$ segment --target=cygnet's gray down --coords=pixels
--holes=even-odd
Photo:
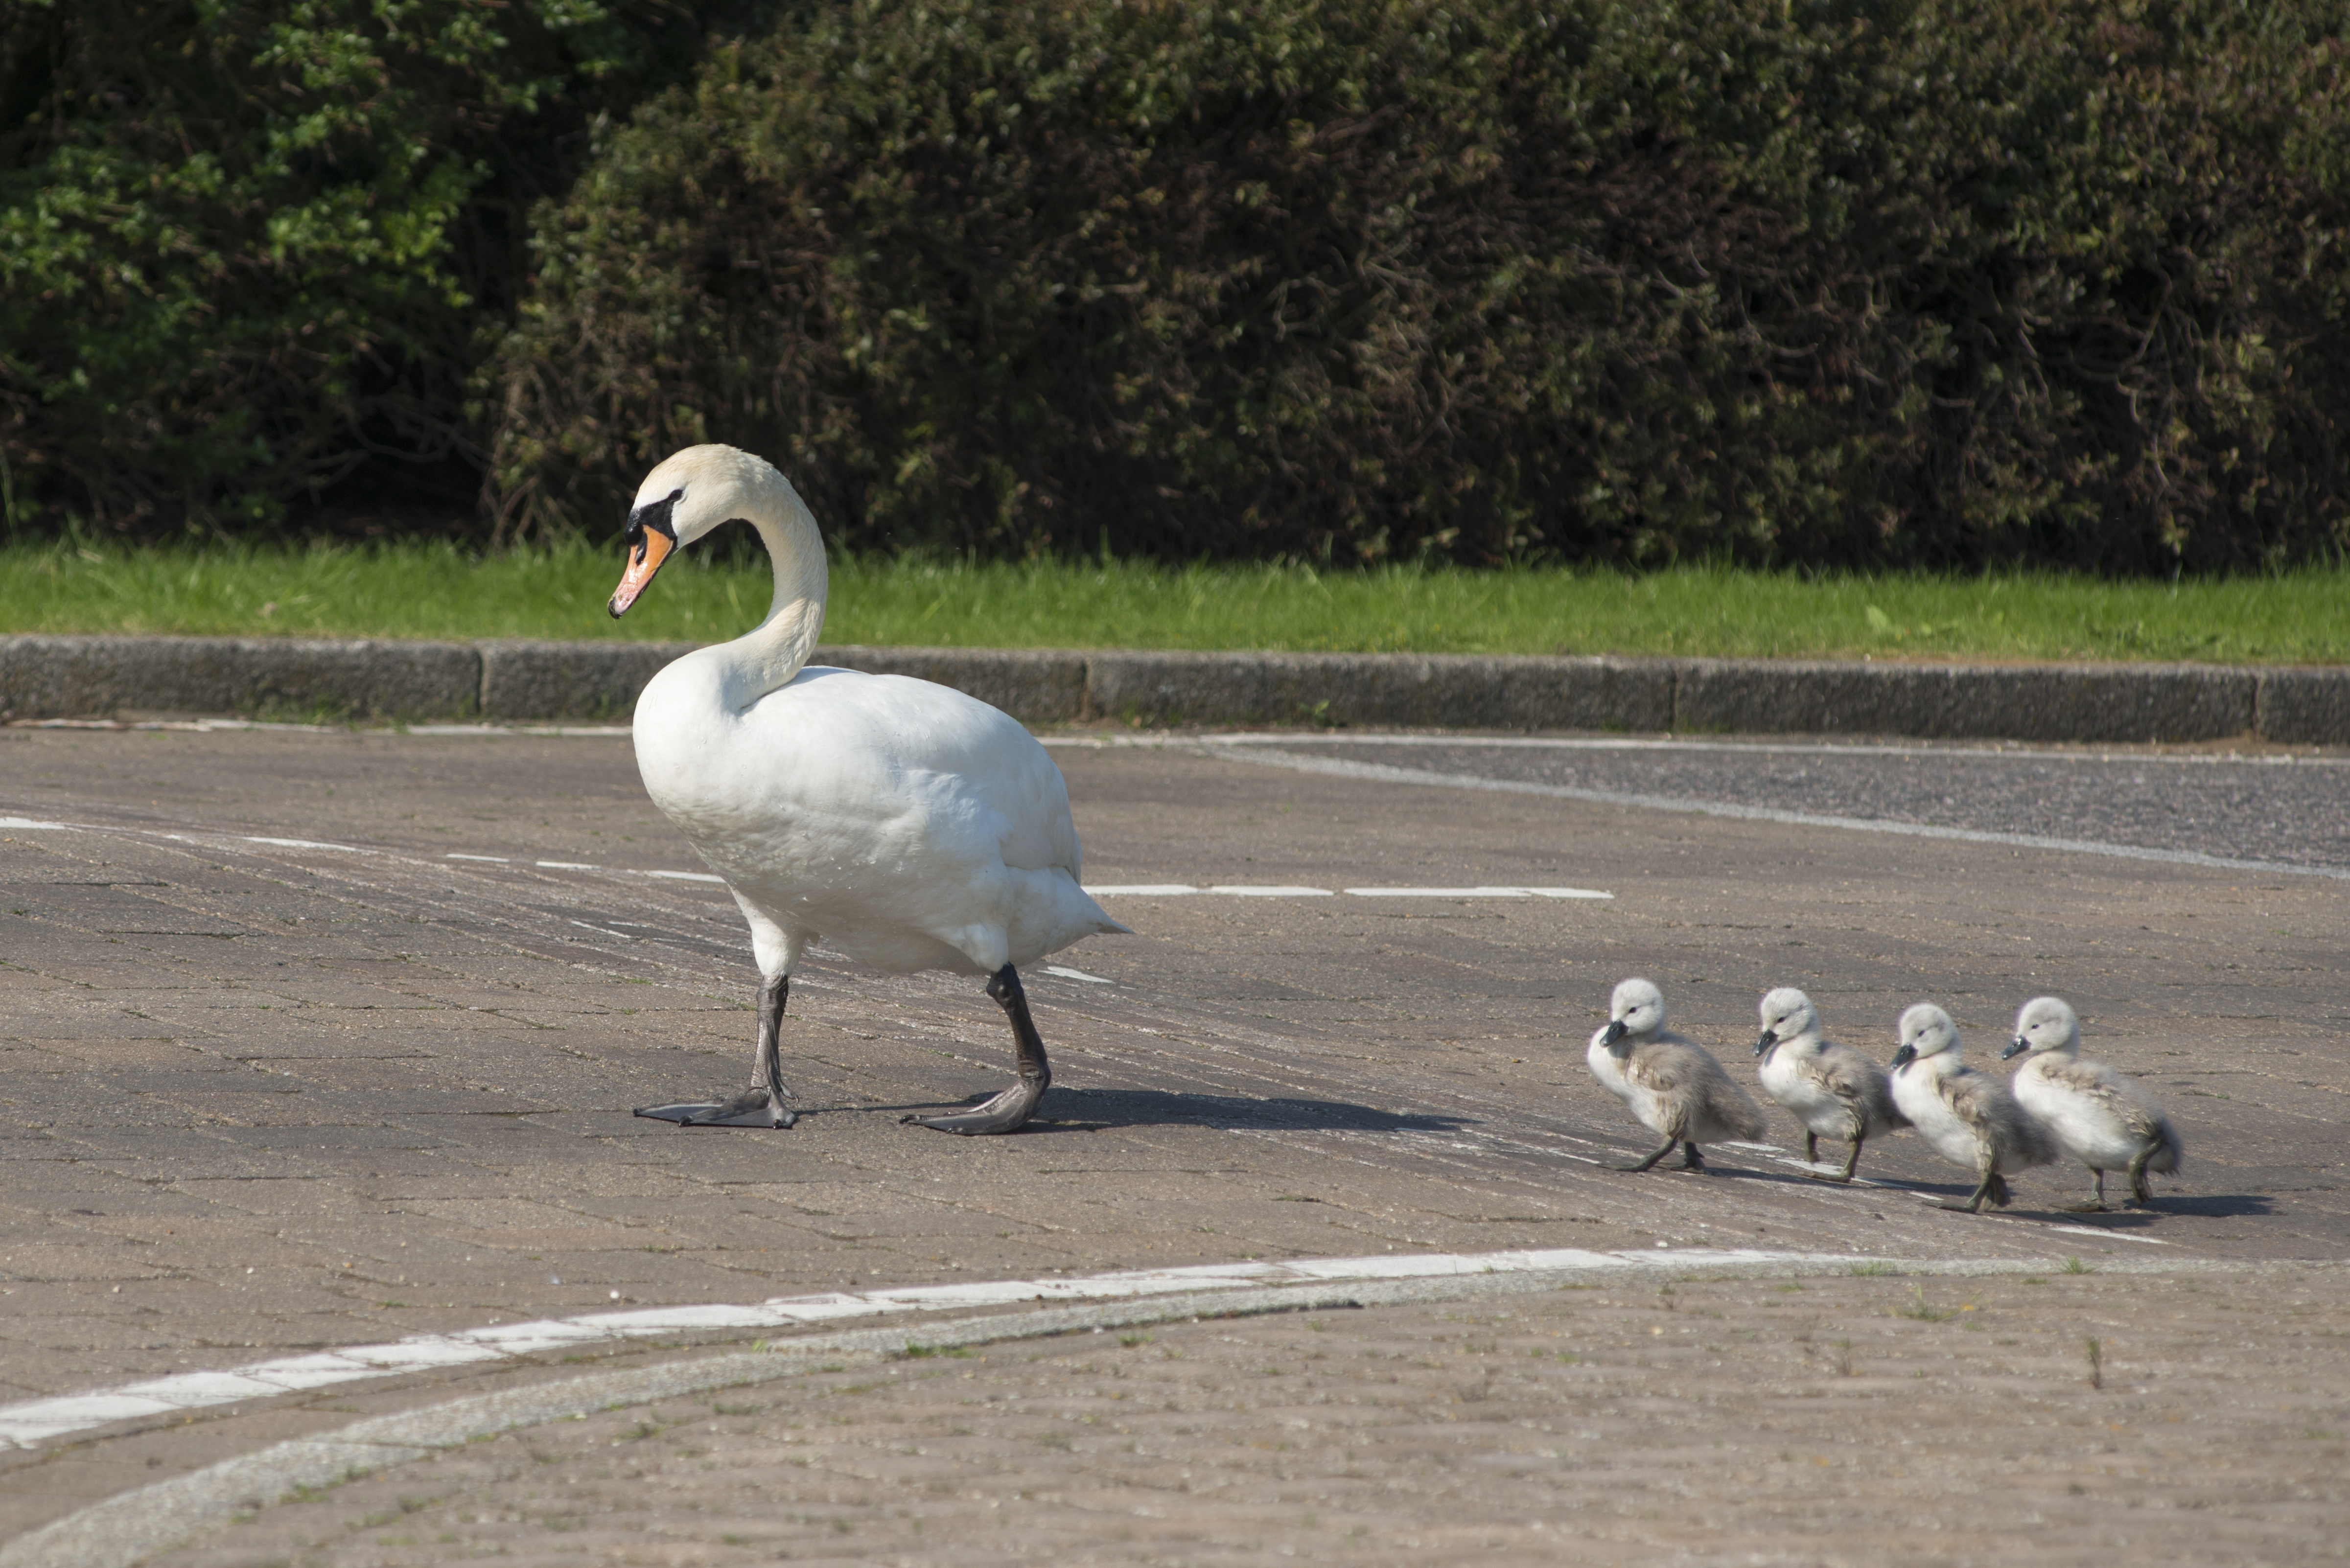
[[[2044,996],[2027,1002],[2018,1014],[2015,1037],[2002,1054],[2003,1059],[2031,1054],[2011,1082],[2015,1099],[2042,1121],[2065,1153],[2087,1165],[2095,1179],[2092,1199],[2073,1208],[2077,1211],[2106,1211],[2104,1182],[2106,1170],[2126,1170],[2133,1200],[2143,1205],[2153,1201],[2147,1172],[2175,1173],[2183,1164],[2183,1143],[2174,1124],[2153,1096],[2133,1078],[2106,1064],[2079,1059],[2080,1025],[2074,1009],[2059,998]]]
[[[1848,1144],[1848,1156],[1839,1175],[1823,1179],[1851,1181],[1866,1138],[1909,1125],[1895,1105],[1886,1072],[1856,1048],[1824,1040],[1816,1007],[1800,989],[1778,988],[1766,994],[1759,1004],[1762,1028],[1755,1047],[1762,1086],[1773,1100],[1789,1109],[1805,1127],[1806,1163],[1818,1164],[1818,1140],[1825,1136]]]
[[[1598,1081],[1621,1098],[1639,1120],[1665,1139],[1663,1145],[1639,1163],[1617,1168],[1633,1172],[1648,1172],[1679,1143],[1685,1149],[1680,1169],[1701,1171],[1705,1168],[1700,1144],[1727,1138],[1758,1140],[1766,1129],[1762,1112],[1708,1051],[1664,1029],[1665,1007],[1659,990],[1648,980],[1634,978],[1619,982],[1611,998],[1610,1023],[1592,1038],[1586,1059]]]
[[[2019,1105],[2002,1080],[1964,1066],[1958,1033],[1947,1012],[1933,1003],[1920,1002],[1905,1011],[1899,1022],[1899,1044],[1892,1062],[1891,1085],[1897,1106],[1941,1157],[1977,1174],[1980,1181],[1969,1203],[1943,1206],[1977,1213],[1987,1198],[1999,1208],[2012,1201],[2004,1173],[2053,1162],[2057,1149],[2045,1128]]]

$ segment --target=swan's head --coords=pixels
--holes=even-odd
[[[1817,1033],[1819,1025],[1815,1007],[1804,993],[1794,988],[1776,988],[1766,994],[1760,1002],[1762,1032],[1755,1047],[1755,1055],[1766,1055],[1779,1043]]]
[[[1960,1043],[1955,1025],[1946,1010],[1930,1002],[1918,1002],[1904,1012],[1898,1023],[1898,1046],[1890,1064],[1896,1072],[1915,1062],[1960,1051]]]
[[[2054,997],[2041,997],[2027,1002],[2019,1012],[2014,1038],[2002,1054],[2003,1060],[2028,1052],[2035,1054],[2054,1052],[2068,1055],[2077,1053],[2080,1042],[2079,1022],[2074,1010],[2065,1002]]]
[[[657,466],[641,484],[629,515],[624,540],[627,554],[624,574],[608,606],[615,618],[627,611],[671,554],[728,523],[805,512],[786,480],[765,460],[727,445],[706,444],[681,449]]]
[[[1628,1036],[1648,1036],[1664,1028],[1665,1006],[1659,989],[1648,980],[1634,978],[1622,981],[1615,989],[1611,996],[1610,1021],[1601,1038],[1603,1046],[1612,1046]]]

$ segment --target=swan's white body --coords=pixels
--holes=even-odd
[[[775,604],[761,626],[734,640],[688,654],[660,670],[639,695],[632,734],[649,794],[733,892],[749,922],[759,968],[770,979],[793,972],[807,943],[821,938],[855,960],[895,973],[936,969],[982,975],[1031,961],[1092,934],[1125,930],[1081,889],[1081,852],[1060,771],[1024,727],[992,706],[937,683],[804,664],[821,629],[827,574],[816,524],[786,480],[767,462],[727,447],[688,448],[660,465],[639,490],[639,508],[676,493],[675,530],[681,546],[731,519],[757,527],[774,562]]]
[[[2137,1201],[2152,1201],[2145,1172],[2175,1173],[2183,1164],[2183,1144],[2178,1130],[2152,1095],[2133,1078],[2106,1064],[2080,1059],[2081,1029],[2075,1011],[2059,998],[2044,997],[2028,1002],[2019,1012],[2014,1040],[2003,1055],[2031,1053],[2010,1082],[2014,1099],[2045,1126],[2063,1152],[2086,1165],[2095,1176],[2094,1196],[2082,1209],[2104,1210],[2104,1176],[2106,1171],[2126,1171]]]
[[[892,972],[941,969],[978,975],[1031,962],[1091,934],[1121,929],[1081,888],[1081,851],[1060,772],[1029,732],[1000,711],[949,688],[909,678],[811,666],[739,710],[730,700],[738,645],[727,644],[690,654],[662,670],[641,694],[633,732],[639,766],[649,794],[734,893],[747,918],[763,973],[791,973],[806,944],[820,938],[856,961]]]

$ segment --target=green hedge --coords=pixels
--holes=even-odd
[[[690,75],[707,41],[692,13],[658,0],[0,0],[0,506],[10,532],[67,527],[151,535],[187,525],[252,532],[315,518],[321,503],[365,513],[400,504],[469,517],[482,488],[484,426],[466,404],[471,379],[512,312],[525,274],[527,207],[567,188],[586,151],[588,119]],[[721,21],[751,13],[745,3],[702,9]]]
[[[725,439],[775,456],[847,544],[983,553],[1650,562],[1691,557],[1856,566],[2046,563],[2126,574],[2269,566],[2350,545],[2344,43],[2350,2],[2220,3],[1503,0],[1451,12],[1426,3],[810,2],[748,42],[705,44],[656,0],[599,9],[559,0],[310,0],[299,5],[0,2],[0,437],[11,522],[46,528],[71,512],[150,531],[192,517],[285,526],[419,473],[452,497],[479,483],[499,535],[608,529],[645,467],[685,441]],[[527,256],[509,213],[543,189]]]
[[[640,111],[539,228],[537,285],[501,356],[496,481],[508,505],[541,522],[607,520],[650,462],[686,441],[730,440],[785,462],[833,530],[853,542],[1020,555],[1081,550],[1370,560],[1413,556],[1953,565],[2029,559],[2126,572],[2256,566],[2338,549],[2345,541],[2342,5],[1766,0],[1506,0],[1457,11],[1417,0],[1201,5],[930,1],[837,5],[812,25],[713,56],[694,83]]]

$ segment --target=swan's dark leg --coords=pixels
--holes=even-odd
[[[795,1126],[798,1116],[782,1104],[790,1096],[780,1079],[780,1028],[788,994],[787,973],[765,981],[761,989],[754,1056],[753,1085],[727,1102],[688,1104],[638,1109],[637,1116],[671,1121],[682,1126],[785,1128]]]
[[[1684,1141],[1684,1157],[1679,1168],[1683,1170],[1702,1173],[1707,1169],[1699,1147],[1694,1141]]]
[[[1651,1169],[1682,1140],[1669,1137],[1662,1146],[1644,1159],[1635,1164],[1609,1168],[1617,1170],[1628,1173],[1643,1173]]]
[[[1044,1044],[1035,1024],[1016,970],[1008,963],[991,977],[985,990],[1005,1012],[1015,1040],[1019,1082],[970,1111],[932,1116],[907,1116],[902,1122],[968,1136],[1009,1133],[1020,1128],[1038,1106],[1052,1079]]]

